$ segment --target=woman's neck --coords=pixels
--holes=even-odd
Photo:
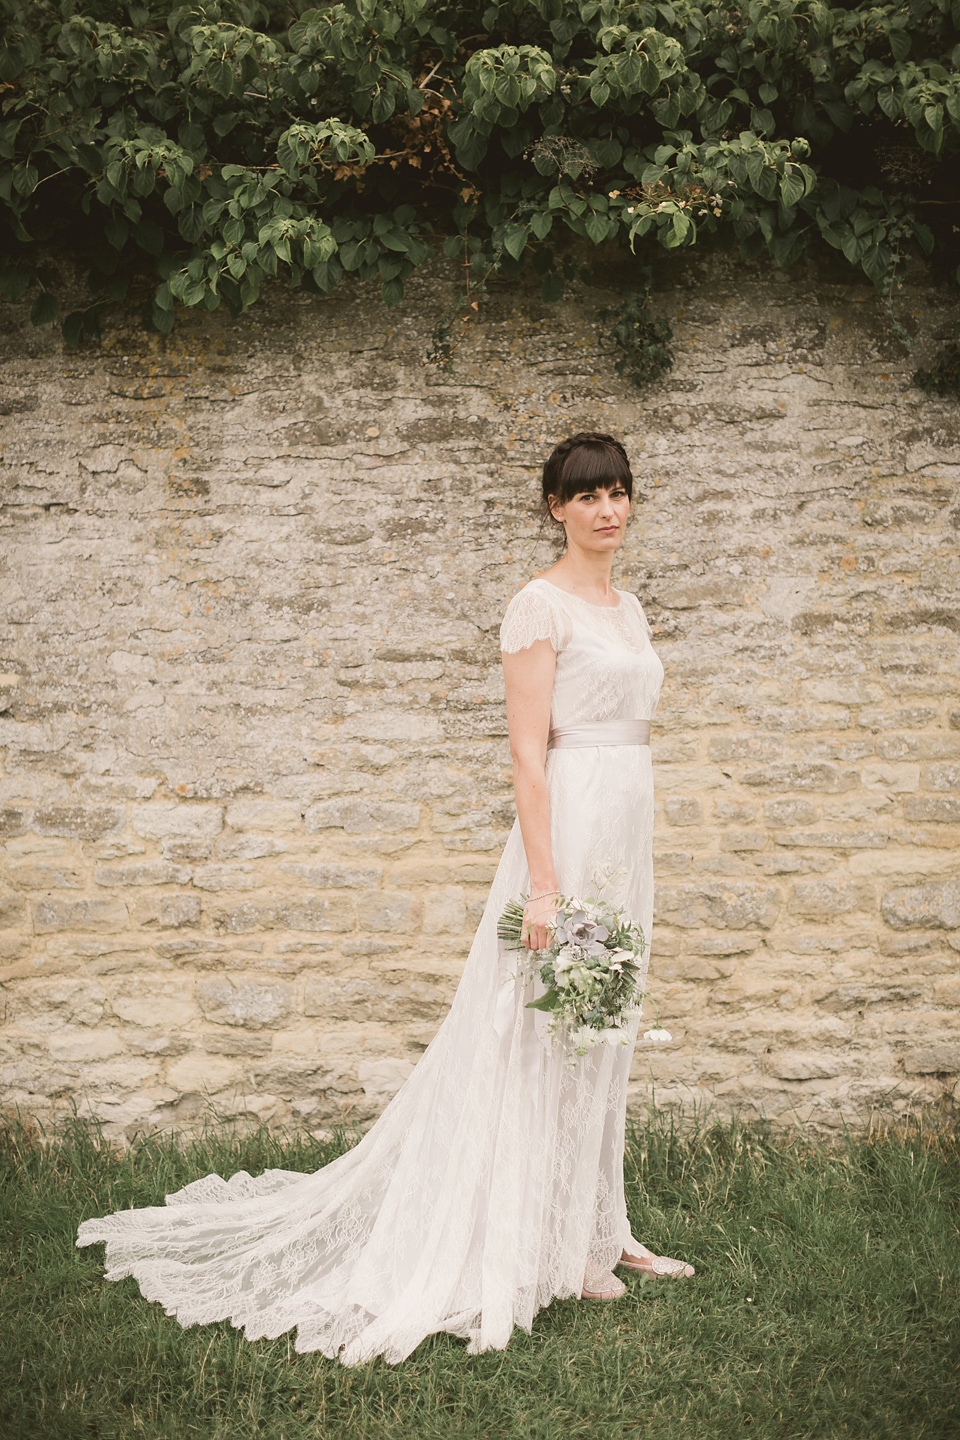
[[[545,577],[573,594],[602,603],[615,594],[611,581],[612,567],[612,557],[605,554],[597,556],[584,554],[568,549],[558,562],[543,573]]]

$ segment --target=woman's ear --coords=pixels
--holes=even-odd
[[[559,504],[556,495],[549,495],[547,498],[547,504],[550,515],[557,523],[563,523],[562,516],[563,515],[556,513],[564,507]]]

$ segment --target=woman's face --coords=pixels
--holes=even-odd
[[[579,492],[563,505],[551,504],[552,514],[565,525],[568,547],[593,552],[613,551],[622,543],[630,508],[630,499],[624,487],[618,482],[607,488]]]

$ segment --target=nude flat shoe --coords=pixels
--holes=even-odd
[[[656,1255],[643,1246],[637,1246],[642,1254],[622,1256],[616,1265],[630,1270],[651,1275],[657,1278],[692,1277],[696,1272],[693,1266],[685,1262],[669,1257]]]
[[[581,1294],[582,1299],[605,1301],[619,1298],[626,1293],[627,1286],[615,1276],[611,1271],[607,1271],[590,1278],[589,1286],[585,1279]]]

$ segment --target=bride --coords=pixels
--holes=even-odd
[[[228,1319],[252,1340],[297,1328],[296,1347],[356,1365],[379,1355],[399,1363],[429,1334],[442,1331],[468,1338],[471,1352],[505,1347],[515,1325],[530,1330],[535,1314],[557,1296],[611,1300],[625,1291],[614,1266],[661,1276],[693,1275],[692,1266],[656,1254],[632,1238],[622,1188],[626,1090],[638,1020],[631,1020],[628,1046],[601,1044],[573,1064],[546,1035],[543,1014],[525,1007],[531,993],[515,975],[516,957],[498,944],[497,922],[507,900],[528,894],[523,924],[530,949],[544,949],[560,893],[586,898],[603,882],[603,897],[651,934],[653,793],[649,733],[663,675],[639,601],[610,585],[612,562],[628,523],[633,481],[625,450],[608,435],[580,432],[557,446],[543,468],[543,495],[549,514],[567,533],[564,556],[511,600],[500,629],[517,813],[450,1012],[410,1077],[357,1147],[311,1175],[274,1169],[259,1175],[207,1176],[166,1197],[166,1205],[119,1212],[81,1224],[77,1244],[106,1243],[107,1279],[135,1276],[146,1299],[157,1300],[184,1326]]]

